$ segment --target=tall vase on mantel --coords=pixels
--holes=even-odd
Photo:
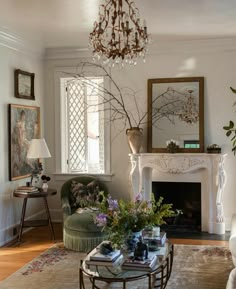
[[[126,132],[128,143],[129,146],[132,153],[135,154],[140,153],[140,151],[142,147],[143,139],[143,129],[138,127],[133,127],[128,129],[127,128]]]

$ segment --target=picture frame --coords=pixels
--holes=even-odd
[[[35,100],[34,89],[34,82],[35,74],[18,69],[17,68],[14,72],[14,79],[15,97],[25,99],[31,100]]]
[[[40,107],[33,106],[29,106],[14,104],[9,104],[8,110],[9,118],[9,180],[11,181],[23,178],[29,177],[37,162],[37,160],[31,159],[27,159],[27,154],[29,146],[31,139],[36,138],[40,138]]]
[[[176,152],[185,153],[199,153],[204,152],[204,77],[177,77],[175,78],[168,78],[148,79],[148,152],[157,153],[168,153],[167,144],[171,141],[177,141],[178,149]]]

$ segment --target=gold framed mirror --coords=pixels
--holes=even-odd
[[[175,140],[179,147],[177,152],[188,153],[197,153],[204,152],[204,77],[185,77],[181,78],[168,78],[148,79],[148,152],[159,153],[168,152],[167,145],[170,140]]]

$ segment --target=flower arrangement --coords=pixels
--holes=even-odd
[[[41,178],[44,184],[45,183],[46,183],[52,179],[48,176],[44,175],[42,175]]]
[[[109,194],[107,197],[103,195],[103,199],[100,204],[100,212],[95,218],[95,223],[104,229],[101,229],[105,232],[107,239],[111,241],[113,245],[119,247],[123,245],[125,241],[132,233],[132,232],[136,232],[141,230],[148,226],[160,225],[165,224],[164,218],[168,217],[175,216],[175,213],[172,209],[172,204],[163,204],[163,199],[161,196],[157,202],[153,194],[150,201],[146,201],[142,200],[140,193],[135,201],[126,202],[122,199],[118,201],[119,200],[113,199]]]

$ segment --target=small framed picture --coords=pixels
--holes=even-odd
[[[15,89],[15,97],[24,99],[35,100],[34,89],[34,80],[35,74],[20,70],[21,69],[16,69],[14,73]]]

